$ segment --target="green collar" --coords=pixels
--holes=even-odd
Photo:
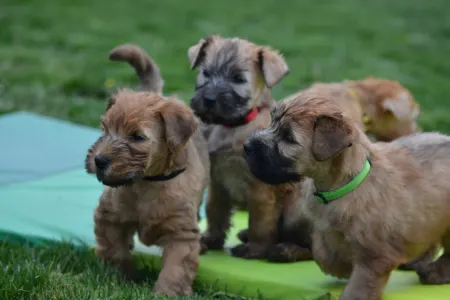
[[[365,164],[361,172],[353,178],[350,182],[343,186],[337,189],[331,191],[325,192],[315,192],[314,195],[318,201],[324,204],[328,204],[331,201],[341,198],[355,189],[360,185],[367,176],[371,168],[371,162],[369,158],[365,162]]]

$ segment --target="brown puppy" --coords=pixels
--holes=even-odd
[[[290,185],[271,186],[263,183],[254,177],[248,169],[242,155],[244,141],[252,132],[270,125],[270,109],[274,104],[270,89],[289,73],[288,66],[280,54],[266,46],[261,46],[239,38],[225,38],[215,35],[202,40],[187,51],[191,69],[200,68],[197,78],[195,95],[192,99],[191,106],[195,112],[209,127],[205,134],[207,138],[211,162],[211,182],[206,210],[208,227],[202,238],[206,249],[222,249],[230,226],[230,219],[233,209],[237,207],[249,209],[249,234],[248,243],[239,245],[232,249],[232,255],[247,258],[264,258],[268,249],[278,237],[276,227],[282,203],[297,197],[298,189]]]
[[[371,78],[366,79],[339,83],[316,83],[304,90],[290,96],[289,98],[295,97],[300,93],[308,92],[317,94],[323,97],[327,97],[341,105],[366,134],[373,135],[378,141],[388,141],[404,135],[408,135],[416,131],[418,126],[416,122],[419,112],[419,106],[414,100],[410,92],[397,82],[385,79]],[[282,262],[290,262],[312,258],[308,249],[311,243],[308,233],[309,227],[300,210],[301,197],[284,206],[279,224],[278,243],[269,251],[268,260]],[[419,264],[433,259],[438,249],[437,245],[419,260],[401,266],[402,269],[414,269]],[[243,230],[238,234],[241,241],[246,242],[248,238],[247,230]]]
[[[106,186],[100,198],[100,202],[95,212],[95,232],[97,243],[96,254],[101,258],[116,264],[129,275],[134,276],[135,272],[130,251],[133,245],[133,235],[137,233],[141,242],[147,246],[156,245],[163,247],[163,266],[153,290],[156,293],[170,295],[189,294],[198,266],[200,246],[200,234],[197,222],[198,209],[201,202],[203,191],[209,183],[209,163],[206,143],[200,132],[196,131],[197,125],[193,112],[175,98],[164,98],[156,88],[153,92],[135,92],[128,90],[121,90],[114,95],[101,119],[103,134],[89,150],[86,160],[86,168],[89,173],[94,174]],[[145,64],[156,70],[155,66],[147,60]],[[113,51],[130,50],[129,48],[120,48]],[[148,86],[157,86],[150,82]]]
[[[306,92],[282,102],[273,112],[273,121],[270,127],[256,133],[244,143],[246,159],[252,172],[259,178],[269,184],[292,181],[296,176],[308,176],[303,182],[302,190],[310,195],[304,195],[301,209],[313,223],[313,252],[314,258],[323,271],[334,276],[351,279],[339,299],[380,299],[392,270],[401,264],[418,257],[439,242],[443,245],[444,253],[437,261],[422,266],[418,272],[422,282],[428,284],[439,284],[450,283],[450,219],[448,215],[450,208],[450,188],[447,181],[450,176],[450,137],[435,133],[416,134],[400,138],[390,143],[372,143],[343,109],[332,100]],[[338,192],[341,188],[357,181],[350,190]]]
[[[341,83],[318,83],[314,84],[307,89],[310,92],[319,93],[332,99],[338,101],[343,105],[348,106],[352,112],[352,117],[356,120],[360,120],[360,126],[365,129],[366,134],[371,135],[378,141],[391,141],[399,137],[411,134],[418,131],[417,119],[420,113],[420,108],[410,92],[398,82],[386,79],[374,78],[370,77],[361,80],[349,81],[345,81]]]

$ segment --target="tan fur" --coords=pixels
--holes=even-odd
[[[369,77],[365,79],[353,81],[347,81],[340,83],[316,83],[304,90],[287,97],[286,100],[294,98],[306,91],[319,97],[327,97],[340,105],[346,115],[353,120],[360,129],[373,136],[378,140],[387,141],[412,133],[418,130],[416,122],[419,112],[419,107],[409,92],[396,81]],[[270,251],[269,260],[274,261],[292,261],[303,260],[313,258],[306,254],[310,245],[310,240],[308,236],[308,227],[300,209],[302,198],[300,197],[281,209],[283,221],[278,234],[280,238],[277,245]],[[436,244],[421,258],[399,267],[403,269],[415,269],[418,265],[431,261],[439,248]],[[248,240],[248,232],[242,231],[238,236],[244,242]],[[328,139],[333,138],[338,140],[343,137],[334,133]],[[392,110],[386,107],[391,104]],[[369,122],[363,122],[368,118]]]
[[[420,131],[417,121],[420,112],[420,108],[410,92],[398,82],[386,79],[369,77],[361,80],[349,81],[345,81],[341,83],[315,83],[307,89],[309,92],[316,93],[330,98],[339,102],[351,111],[351,116],[356,120],[360,120],[360,127],[365,128],[366,134],[373,135],[377,141],[391,141],[399,137],[411,134]]]
[[[141,85],[141,89],[161,94],[164,86],[164,81],[161,76],[159,67],[147,53],[140,46],[132,44],[123,44],[116,47],[110,51],[109,58],[112,61],[125,61],[129,63],[135,70],[137,75],[140,79]]]
[[[270,88],[279,82],[289,71],[286,63],[280,54],[266,46],[260,46],[246,40],[238,38],[225,38],[215,35],[201,40],[197,44],[189,48],[188,55],[191,67],[203,69],[210,67],[214,69],[227,68],[233,68],[244,71],[245,84],[236,84],[230,83],[236,93],[242,97],[249,97],[247,108],[262,107],[259,115],[250,123],[232,128],[228,128],[221,125],[207,125],[208,129],[206,134],[211,161],[211,183],[206,210],[208,225],[207,231],[203,234],[203,241],[206,249],[222,249],[230,225],[230,219],[233,211],[236,207],[248,209],[250,217],[248,243],[242,244],[232,249],[232,255],[248,258],[261,258],[266,256],[270,245],[275,242],[277,232],[276,228],[280,210],[280,203],[296,197],[297,190],[294,186],[288,185],[272,186],[264,184],[255,178],[248,169],[243,158],[243,143],[250,134],[269,125],[270,121],[270,109],[275,103],[271,95]],[[200,71],[197,80],[197,86],[203,85],[206,79]]]
[[[313,222],[313,257],[326,274],[351,279],[339,299],[380,299],[385,285],[392,270],[400,265],[418,257],[441,241],[444,248],[444,255],[434,263],[420,265],[418,272],[423,283],[432,284],[450,283],[450,219],[448,215],[450,208],[450,188],[447,181],[450,176],[450,137],[435,133],[418,134],[401,138],[390,143],[371,143],[357,125],[335,101],[306,92],[281,103],[274,114],[277,119],[275,126],[287,123],[293,130],[298,147],[280,148],[283,155],[295,161],[294,167],[297,173],[310,178],[304,181],[302,189],[305,193],[301,202],[301,210]],[[322,204],[311,195],[315,188],[313,184],[321,191],[329,191],[342,186],[360,171],[367,157],[372,160],[372,169],[367,177],[356,190],[326,205]],[[352,142],[345,147],[336,147],[332,139],[322,139],[320,148],[331,158],[317,161],[314,156],[316,130],[320,130],[322,135],[330,135],[341,130],[347,134],[343,139]],[[318,119],[323,121],[324,125],[317,124]]]
[[[95,234],[97,242],[96,254],[101,258],[117,265],[131,277],[136,275],[130,251],[133,245],[133,235],[137,233],[140,241],[146,246],[155,245],[163,248],[163,263],[161,271],[153,289],[155,293],[172,296],[190,294],[192,283],[195,278],[199,262],[200,242],[200,234],[197,222],[203,192],[209,183],[209,160],[206,142],[197,127],[197,122],[191,110],[174,97],[164,97],[158,93],[150,92],[136,92],[123,89],[114,94],[101,120],[103,134],[89,151],[86,160],[86,168],[89,173],[94,173],[106,185],[95,212]],[[145,177],[171,173],[184,168],[186,170],[170,180],[162,181],[148,181]],[[110,166],[104,171],[98,170],[95,159],[100,156],[111,158]]]

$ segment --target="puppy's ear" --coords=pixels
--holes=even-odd
[[[312,151],[314,158],[318,161],[325,161],[337,155],[346,148],[352,145],[351,137],[352,131],[349,125],[345,121],[340,118],[322,115],[316,118],[314,125],[314,132],[312,142]]]
[[[195,69],[199,64],[201,64],[205,56],[207,46],[213,41],[214,37],[215,36],[209,36],[205,39],[201,39],[196,45],[191,46],[188,50],[188,57],[190,64],[191,69]]]
[[[273,50],[268,47],[260,47],[258,54],[258,62],[262,73],[264,78],[265,83],[268,88],[271,88],[281,81],[289,72],[289,68],[282,55],[277,52],[278,51]]]
[[[172,153],[176,153],[182,149],[187,142],[197,129],[197,123],[192,112],[186,107],[182,104],[175,100],[167,100],[167,102],[161,107],[160,112],[163,121],[163,125],[165,129],[166,137],[169,149]]]
[[[105,113],[115,104],[116,100],[114,95],[113,95],[109,97],[108,102],[106,108],[104,112]]]
[[[408,93],[404,92],[395,98],[388,98],[383,100],[381,106],[384,112],[391,113],[396,119],[401,120],[410,120],[418,116],[418,105],[411,102]],[[417,107],[411,107],[415,105]]]

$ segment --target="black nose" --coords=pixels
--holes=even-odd
[[[250,138],[246,140],[243,145],[244,151],[247,154],[256,154],[262,150],[264,146],[263,142],[261,140],[252,138]]]
[[[100,170],[104,170],[111,162],[111,160],[107,157],[99,155],[100,156],[96,156],[94,160],[95,162],[96,167]]]
[[[215,105],[216,99],[217,101],[217,97],[216,93],[210,92],[206,92],[204,95],[205,105],[207,106],[211,106]]]
[[[246,154],[250,154],[251,152],[251,141],[252,140],[249,139],[245,140],[245,141],[243,145],[244,151]]]

